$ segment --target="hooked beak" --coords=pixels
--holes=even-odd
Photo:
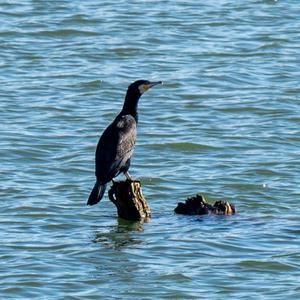
[[[148,90],[152,87],[159,84],[162,84],[162,81],[158,81],[156,82],[151,82],[143,84],[138,87],[141,94],[142,94]]]
[[[156,85],[164,83],[161,81],[157,81],[155,82],[151,82],[148,84],[149,88],[151,88]]]

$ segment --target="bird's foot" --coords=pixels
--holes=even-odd
[[[130,175],[128,171],[124,173],[127,180],[131,181],[135,181],[134,180]]]

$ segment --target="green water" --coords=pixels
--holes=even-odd
[[[0,152],[1,156],[0,179],[1,206],[0,211],[0,299],[300,299],[300,228],[299,224],[300,110],[299,100],[300,56],[300,4],[297,0],[275,1],[234,1],[230,0],[196,1],[63,1],[0,1]],[[99,205],[87,208],[86,201],[94,182],[94,151],[100,134],[120,110],[128,83],[140,78],[164,81],[164,85],[152,89],[141,98],[139,108],[140,118],[137,142],[130,173],[142,181],[143,192],[154,215],[150,222],[142,224],[117,220],[115,208],[106,195]],[[178,201],[200,192],[210,201],[227,200],[236,205],[238,213],[233,216],[206,216],[190,217],[174,215],[173,211]]]

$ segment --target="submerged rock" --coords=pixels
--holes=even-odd
[[[226,201],[226,202],[222,201],[218,201],[213,205],[207,203],[205,199],[201,194],[197,194],[197,195],[189,198],[184,202],[186,203],[180,202],[179,202],[177,206],[174,211],[174,212],[178,214],[191,215],[199,215],[210,214],[227,215],[231,215],[235,213],[235,206]]]
[[[227,202],[221,201],[216,201],[213,207],[212,213],[217,214],[226,215],[230,215],[235,214],[235,206],[226,201]]]

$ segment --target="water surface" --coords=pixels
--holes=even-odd
[[[1,199],[0,296],[6,299],[300,299],[299,207],[300,125],[299,85],[300,69],[300,7],[298,1],[230,1],[146,1],[54,1],[26,0],[21,3],[3,0],[0,5],[0,82],[1,154],[0,191]],[[131,169],[132,176],[142,180],[143,192],[152,210],[153,219],[145,224],[127,222],[116,218],[116,210],[106,196],[97,207],[86,207],[86,201],[94,182],[94,152],[99,135],[120,110],[128,83],[141,78],[164,81],[164,85],[155,87],[141,98],[138,138]],[[178,201],[200,192],[210,201],[227,200],[236,205],[238,213],[233,216],[212,216],[190,217],[174,215],[173,211]]]

